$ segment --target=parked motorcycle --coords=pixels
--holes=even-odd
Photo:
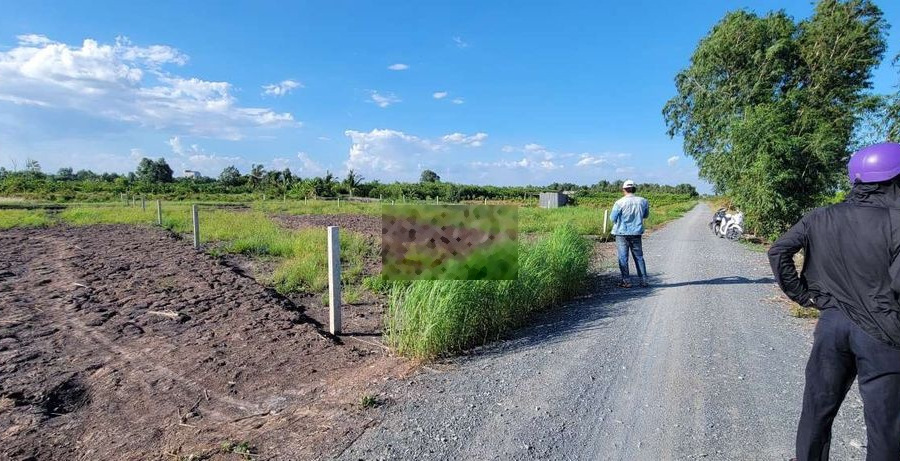
[[[726,238],[733,241],[739,240],[743,234],[743,222],[744,216],[742,212],[738,212],[734,214],[727,213],[726,208],[720,208],[714,215],[713,220],[709,225],[714,234],[722,238]]]
[[[715,212],[713,219],[709,224],[710,229],[715,235],[719,235],[721,225],[724,220],[727,213],[727,208],[721,208]]]

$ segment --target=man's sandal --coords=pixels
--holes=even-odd
[[[618,285],[619,287],[624,288],[632,288],[632,284],[628,282],[624,281],[621,281]]]

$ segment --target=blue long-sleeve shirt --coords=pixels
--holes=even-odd
[[[610,218],[613,223],[612,235],[640,235],[644,233],[643,220],[649,217],[649,202],[644,198],[634,195],[627,195],[616,201],[612,209]]]

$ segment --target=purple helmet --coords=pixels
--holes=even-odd
[[[848,166],[849,177],[851,185],[857,182],[866,183],[874,183],[888,181],[900,174],[900,144],[888,142],[884,142],[865,147],[854,154],[849,161]]]

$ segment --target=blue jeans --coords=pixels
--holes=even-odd
[[[637,275],[642,281],[646,281],[647,273],[642,248],[642,242],[641,235],[616,235],[616,242],[618,253],[618,261],[621,274],[622,280],[628,282],[629,280],[629,264],[628,266],[629,250],[634,259]]]

